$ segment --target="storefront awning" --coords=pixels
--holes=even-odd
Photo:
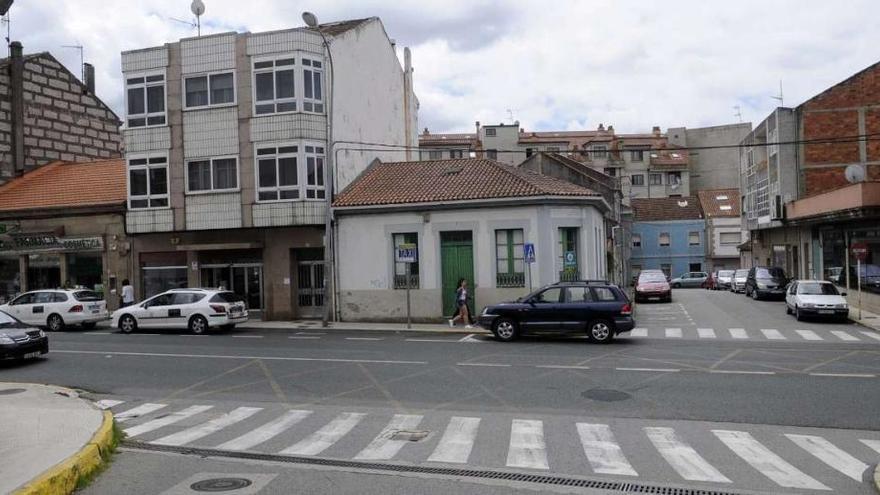
[[[868,181],[854,184],[821,194],[798,200],[786,205],[786,215],[787,223],[795,225],[860,218],[867,218],[880,215],[880,181]]]

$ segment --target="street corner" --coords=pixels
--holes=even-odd
[[[99,407],[73,390],[57,386],[21,383],[0,383],[0,434],[4,439],[4,451],[13,455],[3,456],[4,467],[0,476],[0,492],[22,495],[68,494],[97,472],[108,460],[118,441],[112,413]]]

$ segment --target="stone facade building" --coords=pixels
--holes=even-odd
[[[121,151],[120,120],[110,108],[95,95],[94,71],[87,63],[85,69],[87,82],[80,81],[50,54],[46,52],[23,55],[21,43],[13,42],[11,46],[11,56],[0,60],[0,184],[25,172],[54,161],[81,161],[119,156]]]

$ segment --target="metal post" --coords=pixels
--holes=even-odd
[[[332,117],[333,113],[334,79],[334,69],[331,49],[323,32],[318,27],[317,31],[323,41],[323,45],[326,50],[329,68],[328,100],[325,109],[327,122],[326,126],[328,151],[325,155],[325,188],[326,202],[325,225],[325,261],[324,280],[325,296],[324,300],[325,308],[322,320],[322,326],[328,326],[336,303],[334,278],[335,270],[334,250],[332,244],[333,235],[332,222],[332,202],[335,190],[334,185],[334,168],[335,164],[333,151],[334,145],[332,137],[333,133]]]
[[[409,274],[409,265],[407,265],[407,274],[406,297],[407,325],[407,329],[411,329],[411,283],[412,277],[410,272]]]
[[[862,293],[860,280],[861,278],[860,274],[861,258],[857,256],[857,279],[858,301],[859,310],[858,313],[858,319],[861,320],[862,316],[862,301],[861,297]]]
[[[531,294],[533,285],[532,284],[532,272],[531,267],[532,263],[528,263],[528,267],[529,287],[529,294],[530,292]]]

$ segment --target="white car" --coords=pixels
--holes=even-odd
[[[52,331],[63,331],[67,326],[78,325],[85,329],[93,329],[98,322],[109,319],[106,303],[100,294],[90,290],[82,289],[57,289],[53,290],[40,290],[23,293],[4,305],[0,306],[0,310],[27,324],[40,327],[45,327]]]
[[[152,297],[140,303],[116,310],[112,316],[112,327],[118,328],[124,333],[130,333],[138,329],[186,329],[195,334],[203,334],[213,328],[231,329],[237,324],[248,321],[248,312],[243,298],[230,291],[211,289],[194,289],[173,289]]]
[[[797,280],[791,282],[786,291],[786,314],[795,314],[796,320],[801,320],[807,316],[829,317],[847,321],[849,309],[845,297],[846,293],[840,293],[832,282],[820,280]]]

